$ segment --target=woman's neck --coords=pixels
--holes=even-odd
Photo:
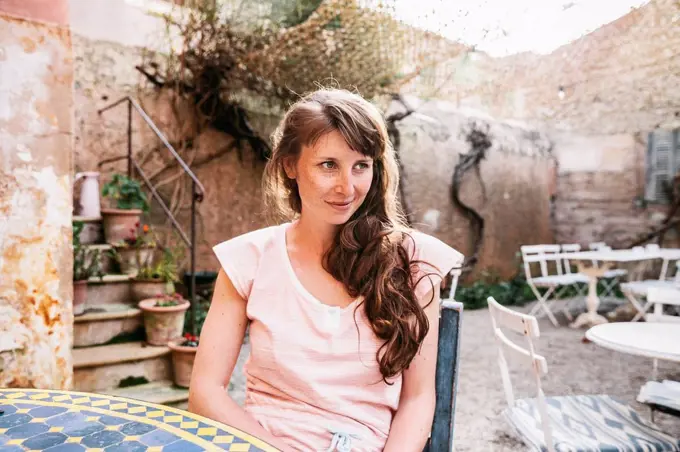
[[[338,226],[321,221],[315,221],[303,215],[297,220],[295,224],[293,240],[297,246],[307,251],[316,255],[321,256],[329,249],[333,242]]]

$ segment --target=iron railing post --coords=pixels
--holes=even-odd
[[[195,181],[192,181],[191,222],[191,266],[190,291],[192,318],[191,325],[192,335],[196,336],[198,335],[197,328],[197,319],[198,307],[196,301],[196,202],[197,198],[196,185]]]
[[[127,138],[128,150],[127,148],[128,154],[128,168],[127,170],[128,174],[128,178],[132,178],[132,168],[133,170],[132,161],[132,104],[131,100],[128,100],[128,119]]]

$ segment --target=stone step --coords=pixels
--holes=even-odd
[[[102,218],[100,217],[73,216],[72,221],[77,222],[75,221],[83,222],[84,226],[80,236],[81,244],[90,244],[104,242],[104,237],[102,223]]]
[[[81,391],[94,392],[118,388],[123,380],[131,378],[140,379],[150,382],[172,379],[172,367],[170,349],[164,346],[160,347],[150,346],[142,342],[129,342],[127,343],[79,348],[73,350],[74,380],[74,388]]]
[[[132,307],[136,307],[136,303],[131,300],[131,287],[130,280],[133,278],[129,275],[115,274],[106,274],[101,278],[93,277],[88,280],[88,291],[85,309],[86,310],[103,305],[120,304],[124,304]]]
[[[175,386],[173,382],[169,380],[164,380],[150,383],[103,391],[104,394],[135,399],[152,403],[178,407],[184,406],[188,400],[189,394],[189,390]]]
[[[129,306],[125,304],[110,304],[92,307],[82,315],[74,317],[74,347],[84,347],[105,344],[121,334],[128,334],[133,333],[142,327],[142,319],[141,310]]]

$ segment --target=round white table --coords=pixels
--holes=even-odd
[[[680,323],[628,322],[599,324],[586,331],[586,338],[597,345],[623,353],[670,361],[680,362]]]

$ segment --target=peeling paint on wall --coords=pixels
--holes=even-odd
[[[71,194],[72,150],[73,76],[70,35],[65,29],[2,16],[0,11],[0,46],[3,50],[0,66],[0,198],[0,332],[0,387],[70,388],[72,381],[72,361],[71,352],[73,321],[72,309]]]

